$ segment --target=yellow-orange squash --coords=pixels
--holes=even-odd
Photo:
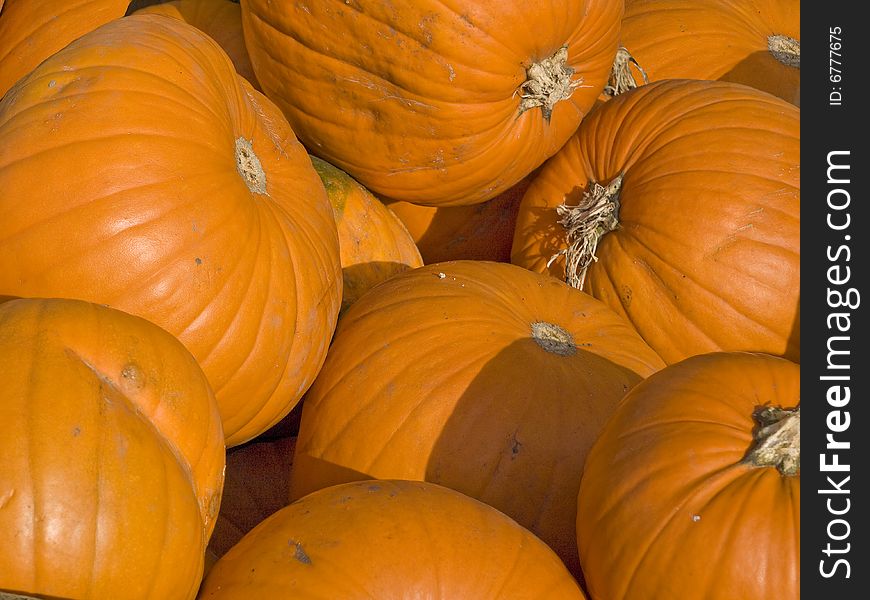
[[[223,482],[224,448],[217,406],[204,375],[189,352],[171,335],[148,321],[113,309],[75,300],[12,299],[0,304],[0,422],[3,428],[0,447],[0,589],[60,598],[187,599],[194,597],[202,574],[205,546],[217,515]]]
[[[4,95],[15,82],[26,75],[44,60],[77,38],[110,21],[124,16],[130,0],[21,0],[11,0],[5,7],[1,1],[2,13],[0,17],[0,98]]]
[[[343,316],[324,367],[305,399],[291,478],[291,499],[330,485],[363,478],[396,478],[425,480],[451,487],[500,509],[548,543],[578,573],[574,529],[577,491],[586,453],[624,392],[665,364],[622,319],[597,300],[557,280],[500,262],[457,261],[427,266],[395,276],[359,300]]]
[[[586,597],[554,553],[538,539],[499,511],[454,491],[430,483],[405,481],[366,481],[334,486],[314,493],[282,509],[250,532],[214,566],[202,587],[199,600],[297,599],[414,598],[441,599],[582,600]]]
[[[375,285],[403,271],[423,265],[423,260],[412,237],[401,221],[382,202],[346,173],[317,157],[311,157],[315,169],[323,182],[333,208],[339,237],[343,282],[342,312],[364,293]]]
[[[800,110],[792,104],[747,86],[713,81],[667,80],[643,85],[611,100],[592,113],[562,149],[541,170],[523,197],[518,216],[512,254],[513,263],[561,278],[568,279],[630,320],[643,337],[669,364],[693,354],[722,350],[761,351],[799,360],[800,226]]]
[[[679,78],[719,80],[745,84],[770,93],[795,104],[799,103],[800,79],[800,0],[626,0],[621,32],[621,42],[647,74],[650,81]]]
[[[215,40],[230,57],[238,73],[249,81],[255,88],[259,89],[245,45],[241,22],[241,11],[239,3],[228,0],[175,0],[151,5],[137,10],[132,14],[160,14],[180,19],[203,31]]]
[[[781,358],[751,353],[713,353],[692,357],[656,373],[629,392],[589,454],[579,494],[577,528],[580,556],[589,593],[593,599],[620,600],[671,598],[686,600],[796,600],[800,595],[800,366]]]
[[[279,2],[268,0],[241,1],[244,34],[252,64],[264,91],[278,104],[309,151],[344,170],[378,196],[431,205],[474,204],[493,198],[521,180],[565,142],[595,101],[607,79],[615,55],[623,4],[622,0],[475,0],[407,0],[401,3],[378,0]]]
[[[156,15],[135,15],[114,21],[86,35],[46,60],[0,102],[0,295],[74,297],[105,304],[145,317],[177,336],[200,362],[213,388],[220,407],[228,445],[236,445],[267,429],[289,412],[311,383],[323,360],[337,317],[342,292],[337,231],[327,195],[306,153],[276,107],[235,73],[232,63],[215,42],[186,22]]]

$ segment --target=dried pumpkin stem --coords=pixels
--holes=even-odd
[[[637,61],[625,47],[620,47],[617,52],[609,77],[608,81],[603,91],[605,95],[612,97],[616,96],[637,87],[638,85],[632,71],[632,64],[638,70],[643,80],[643,84],[647,84],[649,81],[647,74]]]
[[[235,149],[237,169],[250,191],[259,194],[266,194],[266,176],[259,159],[255,153],[253,147],[252,142],[242,137],[238,137],[235,142]]]
[[[756,467],[775,467],[784,475],[790,476],[798,474],[800,470],[800,407],[793,409],[785,409],[767,406],[757,411],[754,417],[759,426],[754,434],[755,444],[750,450],[745,461]]]
[[[800,42],[793,38],[783,35],[772,35],[768,37],[768,50],[773,57],[784,65],[800,69]]]
[[[572,334],[563,328],[555,324],[543,321],[531,323],[531,331],[533,340],[542,348],[548,352],[561,356],[571,356],[576,353],[577,348]]]
[[[551,56],[533,64],[526,69],[527,79],[520,85],[519,92],[521,97],[518,115],[537,107],[541,107],[544,118],[549,123],[554,106],[560,101],[570,98],[574,90],[582,86],[583,78],[571,79],[575,72],[573,68],[567,64],[568,54],[567,46],[563,46]]]
[[[588,267],[597,260],[596,249],[602,236],[618,228],[619,195],[623,178],[621,173],[605,187],[594,181],[577,206],[560,205],[555,209],[560,218],[559,223],[566,231],[566,248],[553,255],[547,263],[548,267],[561,256],[565,256],[566,283],[582,291]]]

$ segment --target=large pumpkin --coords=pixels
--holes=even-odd
[[[245,37],[252,64],[264,91],[281,107],[302,141],[315,154],[349,173],[369,189],[380,196],[429,205],[472,204],[491,199],[522,179],[562,145],[587,113],[605,84],[615,55],[623,2],[619,0],[485,0],[451,3],[434,0],[415,0],[396,3],[379,0],[280,2],[245,0],[241,2]]]
[[[800,77],[800,0],[626,0],[620,41],[643,69],[651,81],[678,78],[719,80],[745,84],[770,93],[793,103],[799,103]]]
[[[11,0],[6,7],[0,2],[2,9],[0,16],[0,98],[4,95],[13,84],[32,70],[44,60],[77,38],[110,21],[123,16],[130,0],[66,0],[62,2],[55,0]]]
[[[622,319],[596,300],[550,277],[538,275],[506,263],[459,261],[421,267],[390,279],[356,302],[342,317],[326,364],[305,399],[291,480],[292,499],[329,485],[361,478],[396,478],[426,480],[448,486],[497,507],[547,542],[577,572],[574,524],[577,491],[586,453],[612,410],[628,389],[664,365],[661,360]]]
[[[201,30],[213,38],[230,57],[238,73],[245,78],[257,89],[258,85],[245,45],[241,22],[241,9],[238,3],[231,0],[174,0],[150,5],[137,10],[132,14],[160,14],[182,20]]]
[[[589,454],[579,494],[577,531],[581,562],[591,598],[611,600],[678,598],[682,600],[797,600],[800,587],[800,415],[800,368],[786,359],[751,353],[713,353],[690,358],[656,373],[629,392]]]
[[[274,514],[248,534],[215,565],[203,585],[199,600],[354,598],[500,599],[581,600],[585,597],[570,574],[546,545],[499,511],[449,489],[429,483],[404,481],[366,481],[339,485],[313,493]]]
[[[0,303],[0,422],[3,428],[0,447],[0,589],[67,598],[189,599],[194,596],[202,574],[205,545],[215,521],[223,483],[224,451],[218,409],[203,373],[189,352],[170,334],[143,319],[109,308],[74,300],[17,299]]]
[[[373,286],[403,271],[423,265],[423,260],[413,238],[400,220],[382,202],[346,173],[317,157],[311,157],[313,165],[324,185],[332,205],[338,230],[343,280],[342,312]]]
[[[199,360],[217,396],[229,446],[253,437],[281,419],[303,395],[323,361],[340,306],[341,277],[336,226],[326,193],[307,155],[276,107],[236,74],[231,62],[214,41],[183,21],[154,15],[133,15],[112,22],[83,37],[43,63],[0,101],[0,295],[75,297],[109,305],[145,317],[176,335]]]
[[[573,137],[542,169],[521,201],[511,260],[516,264],[565,279],[577,286],[603,301],[631,321],[647,342],[669,363],[694,354],[720,350],[762,351],[799,361],[800,211],[800,109],[775,97],[746,86],[721,82],[670,80],[643,85],[604,104],[586,119]]]

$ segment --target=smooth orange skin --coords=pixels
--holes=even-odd
[[[623,6],[622,0],[554,0],[530,2],[515,0],[417,0],[395,3],[378,0],[354,0],[346,4],[323,0],[290,3],[262,0],[241,1],[244,33],[252,63],[265,93],[279,105],[310,152],[343,169],[378,196],[434,206],[474,204],[491,199],[518,182],[562,146],[588,111],[606,82],[615,55]],[[567,43],[568,61],[584,84],[569,99],[558,102],[548,123],[539,107],[519,114],[521,84],[527,79],[526,68],[552,55]]]
[[[336,322],[341,296],[341,270],[336,226],[326,193],[305,152],[277,108],[236,74],[228,57],[212,39],[185,22],[155,15],[135,15],[116,20],[83,37],[43,63],[0,101],[0,260],[0,295],[75,297],[112,306],[149,319],[179,338],[202,365],[220,405],[227,445],[233,446],[252,438],[279,421],[299,400],[321,365]],[[236,166],[237,139],[249,139],[267,177],[265,195],[251,191]]]
[[[800,109],[768,94],[738,84],[681,80],[650,83],[614,98],[593,112],[563,149],[546,164],[527,191],[520,206],[512,254],[512,263],[564,279],[564,258],[559,258],[548,268],[547,261],[566,246],[564,228],[558,224],[557,205],[575,205],[591,181],[606,184],[623,172],[619,214],[620,228],[601,237],[596,253],[598,260],[589,267],[584,289],[632,322],[644,339],[670,364],[692,355],[715,351],[760,351],[800,360]]]
[[[230,57],[238,73],[259,90],[259,85],[256,80],[245,45],[241,22],[241,11],[239,3],[228,0],[175,0],[141,8],[132,14],[160,14],[182,20],[201,30],[213,38]]]
[[[315,157],[311,157],[313,165],[325,187],[332,205],[338,230],[343,280],[342,313],[372,287],[394,275],[423,265],[423,260],[412,237],[401,221],[377,198],[345,172]]]
[[[784,35],[800,41],[800,2],[796,0],[626,0],[621,32],[621,41],[647,73],[650,81],[679,78],[728,81],[748,85],[799,105],[800,69],[785,65],[772,56],[768,48],[768,38],[772,35]]]
[[[205,545],[216,514],[204,524],[202,508],[218,511],[223,480],[224,456],[218,411],[205,377],[188,351],[168,333],[144,320],[110,308],[73,300],[15,299],[0,303],[0,419],[4,429],[0,445],[0,589],[61,598],[193,599],[202,576]]]
[[[407,598],[448,599],[469,598],[503,599],[582,600],[586,597],[552,550],[517,523],[491,507],[449,489],[429,483],[405,481],[366,481],[335,486],[312,494],[284,508],[259,525],[221,559],[206,578],[199,596],[200,600],[228,600],[256,598],[292,599],[339,598],[350,600],[376,598],[385,600]]]
[[[4,95],[14,83],[34,69],[44,60],[74,40],[105,23],[124,16],[130,0],[66,0],[62,2],[55,0],[10,0],[5,7],[1,1],[2,13],[0,17],[0,98]]]
[[[501,262],[457,261],[427,266],[399,275],[376,287],[343,315],[324,367],[304,401],[289,494],[294,500],[312,491],[340,482],[372,478],[423,479],[458,490],[501,510],[547,542],[577,574],[576,540],[573,532],[577,492],[586,452],[625,391],[665,364],[622,319],[596,300],[558,281]],[[559,325],[573,335],[578,352],[571,357],[547,352],[532,339],[532,323],[540,320]]]
[[[753,411],[764,404],[793,409],[800,401],[800,366],[781,358],[749,353],[713,353],[690,358],[656,373],[629,392],[589,454],[579,493],[577,531],[581,562],[590,596],[594,599],[621,600],[675,597],[686,600],[795,600],[800,597],[800,475],[784,476],[774,467],[753,467],[743,460],[752,445]]]
[[[388,202],[387,206],[400,218],[411,234],[426,264],[455,260],[484,260],[510,263],[510,253],[519,204],[532,179],[530,175],[512,187],[489,201],[469,206],[429,207],[402,201]]]

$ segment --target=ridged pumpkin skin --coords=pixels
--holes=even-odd
[[[337,317],[342,291],[337,233],[329,201],[307,155],[276,107],[236,74],[230,61],[214,41],[187,23],[155,15],[133,15],[105,25],[48,59],[0,102],[0,270],[0,295],[74,297],[102,303],[142,316],[176,335],[200,362],[217,396],[228,446],[256,437],[289,412],[310,384],[323,360]]]
[[[575,581],[549,548],[519,525],[495,509],[446,488],[429,483],[405,481],[366,481],[335,486],[312,494],[279,511],[258,526],[217,563],[205,581],[199,599],[204,600],[239,600],[253,598],[288,599],[341,598],[346,600],[420,598],[439,600],[466,598],[499,599],[581,600],[585,597]]]
[[[44,60],[77,38],[110,21],[124,16],[130,0],[66,0],[62,2],[55,0],[10,0],[7,7],[0,3],[2,10],[0,17],[0,98],[19,80],[26,75]]]
[[[799,105],[800,79],[799,56],[800,24],[800,0],[626,0],[620,40],[647,73],[650,81],[678,78],[720,80],[749,85]],[[778,35],[797,41],[797,57],[781,48],[788,42]]]
[[[623,173],[619,195],[618,228],[602,236],[582,288],[630,320],[644,338],[669,364],[694,354],[723,350],[762,351],[799,361],[800,211],[800,109],[768,94],[736,83],[673,80],[643,85],[608,102],[588,118],[562,150],[545,165],[521,201],[512,255],[514,264],[565,278],[565,259],[559,256],[548,268],[549,259],[566,248],[566,229],[558,223],[557,206],[575,206],[593,181],[605,186]]]
[[[255,88],[259,89],[245,45],[241,22],[241,11],[239,3],[228,0],[176,0],[152,5],[137,10],[132,14],[161,14],[185,21],[212,37],[230,57],[238,73],[251,83]]]
[[[202,576],[204,548],[219,506],[223,479],[224,454],[217,408],[203,373],[187,350],[173,337],[150,322],[112,309],[80,301],[23,299],[0,303],[0,420],[3,424],[0,452],[0,589],[62,598],[193,599]]]
[[[510,262],[510,253],[519,204],[532,179],[531,175],[489,201],[469,206],[429,207],[402,201],[388,202],[388,206],[403,222],[412,236],[426,264],[455,260],[485,260],[503,262]]]
[[[371,478],[423,479],[458,490],[502,510],[548,543],[577,574],[576,542],[573,532],[578,487],[586,453],[609,415],[627,390],[665,364],[622,319],[596,300],[558,281],[501,262],[459,261],[427,266],[396,276],[359,300],[343,316],[324,367],[305,399],[291,480],[291,499],[339,482]]]
[[[410,234],[403,224],[382,202],[346,173],[321,159],[311,157],[313,165],[324,185],[333,208],[338,231],[343,280],[342,312],[373,286],[401,272],[424,265],[423,260]]]
[[[607,79],[615,55],[623,4],[621,0],[554,0],[530,2],[511,0],[450,1],[420,0],[392,3],[379,0],[280,2],[245,0],[241,1],[244,32],[252,64],[265,93],[279,105],[304,144],[314,154],[343,169],[378,196],[429,205],[474,204],[490,199],[511,187],[559,149],[591,107]],[[551,58],[566,44],[572,82],[583,80],[570,97],[556,102],[548,120],[540,106],[520,112],[522,85],[532,64]]]
[[[577,531],[581,562],[591,598],[617,600],[664,598],[691,600],[795,600],[800,597],[800,473],[785,476],[775,466],[753,466],[747,462],[747,454],[753,446],[754,411],[764,405],[790,409],[800,401],[800,366],[769,355],[742,353],[713,353],[690,358],[655,374],[629,392],[589,454],[579,493]]]

